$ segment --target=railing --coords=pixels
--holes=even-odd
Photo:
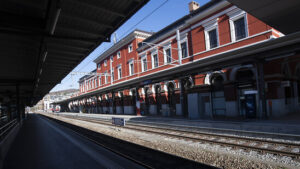
[[[17,123],[17,119],[15,119],[7,123],[0,128],[0,141],[2,141],[9,132]]]

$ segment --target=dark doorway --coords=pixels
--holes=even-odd
[[[254,73],[249,69],[241,69],[237,71],[236,77],[238,92],[238,98],[239,110],[240,116],[244,117],[245,118],[256,118],[257,110],[257,103],[256,105],[257,99],[257,90],[255,86],[255,80]]]
[[[192,89],[193,82],[192,84],[192,79],[190,78],[184,78],[186,79],[182,79],[181,86],[182,84],[182,89],[181,89],[183,100],[182,99],[183,103],[183,107],[182,105],[183,110],[181,111],[183,111],[183,115],[184,117],[188,117],[189,112],[188,111],[188,91],[191,87]]]
[[[225,117],[226,115],[226,104],[224,92],[223,81],[224,83],[224,78],[219,74],[214,74],[211,79],[211,87],[212,105],[212,109],[213,117]]]

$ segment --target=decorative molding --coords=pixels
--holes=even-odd
[[[104,52],[98,57],[93,61],[96,63],[98,63],[105,59],[109,56],[113,54],[113,53],[117,51],[121,48],[129,43],[136,38],[140,38],[144,39],[151,36],[152,34],[144,32],[137,30],[135,30],[119,41],[107,50]]]

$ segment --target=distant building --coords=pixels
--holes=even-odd
[[[80,95],[60,102],[65,106],[64,111],[91,113],[132,114],[138,114],[140,110],[142,115],[175,116],[193,118],[209,118],[213,119],[220,118],[253,118],[278,117],[300,110],[300,63],[295,59],[299,56],[297,52],[286,53],[289,38],[285,38],[283,34],[255,17],[224,0],[207,2],[203,7],[194,2],[189,3],[190,13],[157,32],[153,34],[145,31],[137,30],[132,32],[95,59],[97,76],[86,76],[80,79]],[[281,44],[281,49],[275,46]]]
[[[63,100],[70,98],[75,95],[78,94],[79,90],[77,89],[66,89],[68,90],[63,90],[54,92],[50,92],[50,93],[44,96],[43,100],[40,101],[43,106],[39,106],[40,109],[41,107],[41,110],[48,111],[52,111],[53,108],[56,108],[51,104],[54,102],[60,101]]]

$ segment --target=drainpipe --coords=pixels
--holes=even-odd
[[[179,65],[181,65],[182,61],[182,51],[181,46],[180,33],[178,28],[176,31],[177,42],[178,50],[178,57]]]

